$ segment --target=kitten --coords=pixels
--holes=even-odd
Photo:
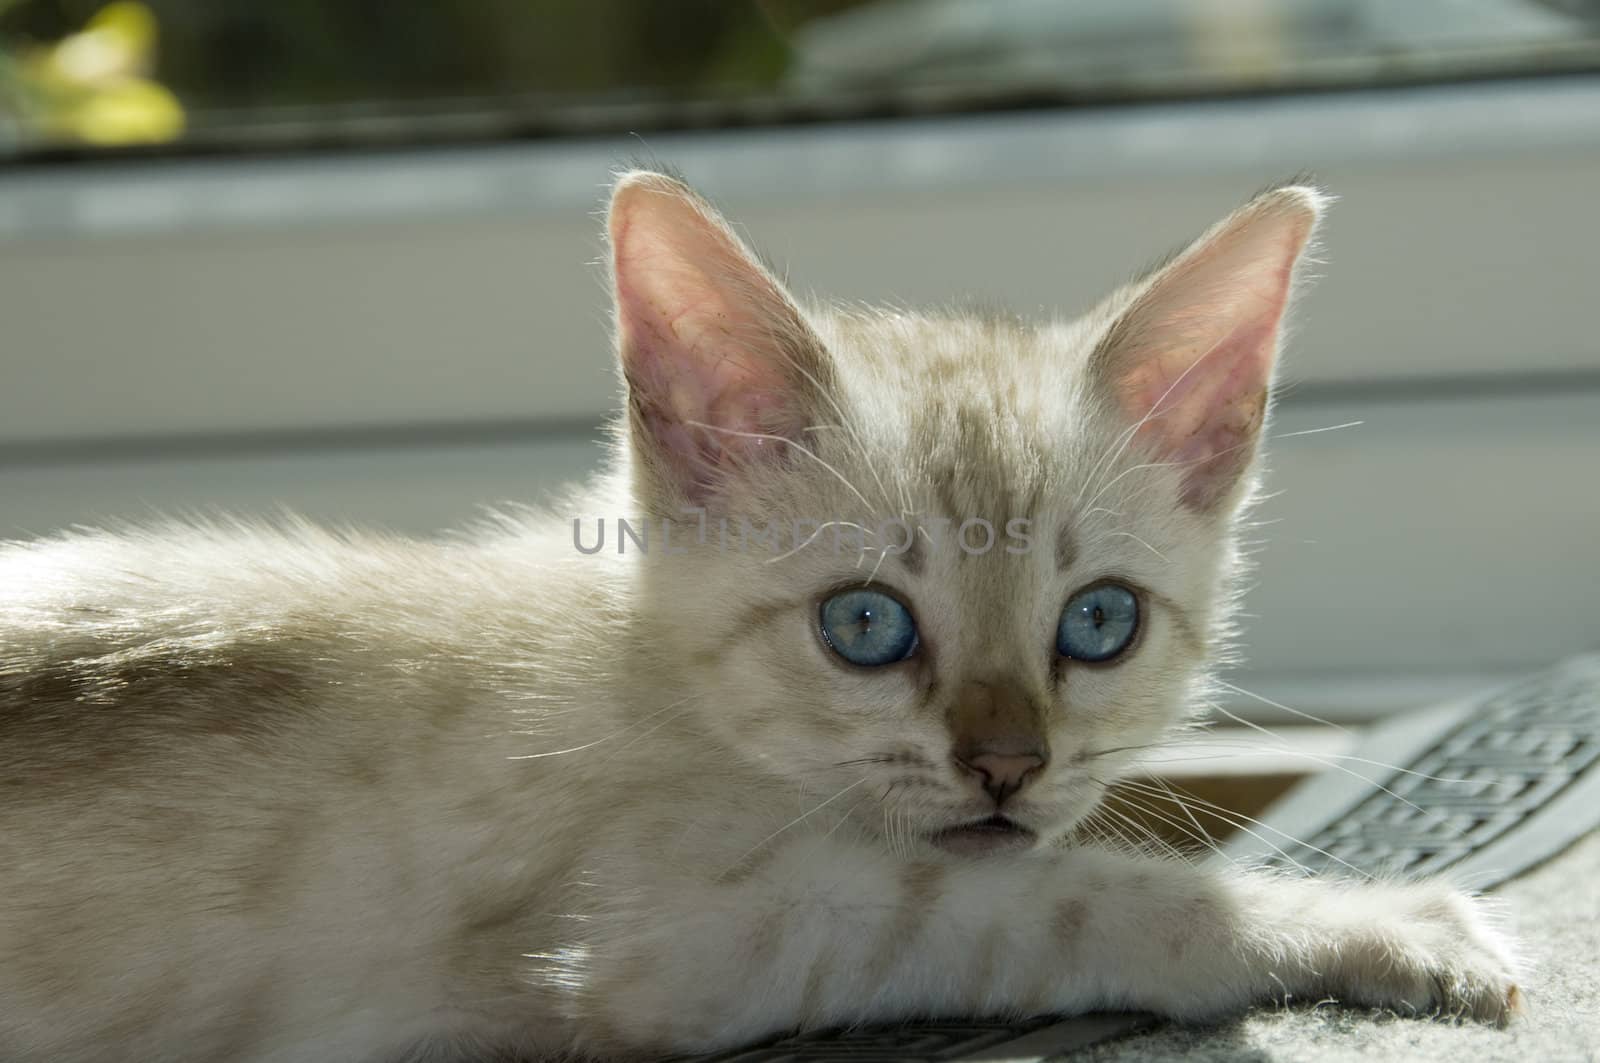
[[[686,1053],[746,1043],[782,1031],[937,1016],[1016,1016],[1128,1007],[1196,1021],[1275,999],[1342,1001],[1503,1021],[1520,1007],[1510,950],[1477,901],[1438,883],[1349,884],[1226,870],[1083,845],[1072,833],[1139,749],[1156,742],[1207,696],[1207,668],[1224,645],[1238,560],[1232,525],[1255,488],[1255,458],[1282,321],[1324,198],[1304,186],[1265,191],[1162,267],[1077,320],[1028,324],[1002,317],[800,306],[703,200],[672,178],[634,171],[616,183],[609,216],[618,343],[628,399],[610,471],[550,516],[520,516],[446,543],[234,524],[77,533],[0,548],[0,1058],[8,1060],[368,1060]]]

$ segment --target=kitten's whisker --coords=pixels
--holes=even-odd
[[[1304,873],[1311,874],[1311,870],[1292,858],[1287,851],[1244,824],[1251,824],[1273,833],[1294,845],[1302,847],[1340,864],[1358,876],[1369,879],[1373,877],[1371,873],[1363,870],[1335,855],[1287,832],[1246,814],[1200,797],[1181,787],[1167,789],[1164,796],[1176,798],[1181,794],[1181,799],[1193,803],[1268,846],[1278,855]],[[1136,780],[1123,780],[1122,785],[1138,788],[1145,785]]]
[[[894,807],[894,815],[896,842],[899,854],[903,858],[909,858],[913,849],[913,836],[911,813],[904,808],[902,803],[897,802]]]
[[[1085,491],[1094,489],[1102,472],[1113,465],[1121,456],[1131,440],[1150,418],[1155,410],[1152,406],[1152,411],[1139,421],[1127,427],[1118,435],[1085,477]]]
[[[1148,542],[1139,536],[1131,532],[1123,531],[1114,531],[1106,533],[1107,537],[1126,537],[1132,539],[1147,549],[1164,562],[1170,563],[1169,559],[1157,549]]]
[[[1171,801],[1178,807],[1193,826],[1195,830],[1200,832],[1207,840],[1213,851],[1221,853],[1220,847],[1215,840],[1199,821],[1189,804],[1182,800],[1165,781],[1157,777],[1152,777],[1153,783],[1165,791]]]
[[[623,752],[630,748],[635,744],[689,714],[693,711],[693,706],[673,714],[614,750],[608,755],[605,762],[608,763]]]
[[[1147,796],[1126,791],[1116,794],[1116,799],[1122,808],[1111,810],[1128,818],[1133,812],[1171,826],[1189,840],[1200,841],[1207,849],[1214,849],[1214,843],[1203,832],[1197,833],[1185,823],[1146,803]],[[1154,838],[1180,852],[1174,843],[1159,837],[1148,823],[1140,822],[1140,827]],[[1139,822],[1135,815],[1134,821]]]
[[[871,462],[869,449],[852,422],[840,405],[832,390],[826,387],[803,365],[797,359],[789,358],[788,363],[812,388],[814,394],[820,397],[827,403],[837,420],[836,426],[847,433],[855,445],[858,454],[865,462],[868,471],[876,482],[885,505],[889,504],[888,491]]]
[[[1116,851],[1124,847],[1123,840],[1103,823],[1100,810],[1097,808],[1087,815],[1074,830],[1086,833],[1094,844]]]
[[[742,855],[718,876],[719,879],[732,871],[779,836],[801,823],[845,794],[869,781],[864,777],[850,784],[770,834]]]
[[[862,532],[863,536],[876,533],[855,522],[840,520],[830,520],[822,524],[803,542],[796,545],[789,550],[764,561],[765,564],[772,564],[786,559],[807,547],[826,530],[833,527],[850,527]]]
[[[1148,743],[1110,747],[1105,749],[1080,752],[1077,756],[1078,761],[1092,759],[1121,752],[1154,749],[1166,749],[1169,745],[1170,741],[1158,741]]]
[[[1141,856],[1148,856],[1136,838],[1129,836],[1127,830],[1110,821],[1103,812],[1097,811],[1095,815],[1095,831],[1102,844],[1106,844],[1115,852]]]
[[[1271,439],[1284,439],[1310,435],[1361,426],[1365,424],[1362,419],[1319,428],[1272,435]]]
[[[1119,459],[1127,443],[1138,430],[1139,425],[1130,425],[1114,439],[1106,451],[1085,476],[1081,493],[1088,496],[1092,491],[1096,499],[1101,493],[1099,489],[1104,477],[1109,475],[1115,461]],[[1085,512],[1093,512],[1093,506],[1085,506]]]
[[[528,760],[559,756],[592,748],[622,736],[654,719],[664,713],[681,706],[691,699],[692,694],[658,709],[612,733],[590,742],[565,749],[533,754],[511,755],[505,758],[511,760]]]
[[[1234,452],[1254,445],[1253,439],[1217,451],[1204,457],[1179,461],[1148,462],[1129,467],[1110,480],[1089,499],[1086,505],[1092,507],[1105,492],[1126,476],[1137,471],[1159,468],[1181,468],[1213,461]]]
[[[1107,806],[1102,806],[1107,814],[1125,826],[1141,844],[1154,848],[1169,857],[1180,859],[1185,858],[1181,850],[1155,833],[1151,828],[1121,810]]]
[[[1133,836],[1125,826],[1113,821],[1112,809],[1102,806],[1096,809],[1095,815],[1104,834],[1114,839],[1116,847],[1124,851],[1138,851],[1142,838]]]
[[[1233,858],[1224,853],[1217,841],[1201,828],[1198,823],[1193,827],[1148,803],[1150,795],[1124,793],[1119,795],[1121,800],[1138,813],[1149,817],[1167,825],[1191,841],[1197,843],[1199,848],[1223,857],[1231,862],[1235,862]],[[1193,819],[1192,814],[1188,814],[1188,818]]]
[[[857,800],[842,813],[835,824],[821,836],[821,840],[825,840],[830,837],[843,825],[850,820],[851,816],[858,807],[872,796],[869,794]]]
[[[1279,739],[1274,745],[1262,745],[1246,739],[1239,739],[1232,742],[1212,737],[1206,739],[1207,745],[1220,751],[1212,752],[1184,752],[1174,747],[1165,747],[1170,754],[1162,757],[1162,763],[1186,763],[1213,760],[1230,760],[1245,756],[1294,756],[1304,758],[1325,767],[1338,768],[1334,761],[1347,761],[1379,768],[1395,774],[1448,785],[1476,785],[1482,780],[1439,776],[1402,767],[1387,762],[1350,754],[1328,753],[1315,754],[1298,748]]]
[[[886,546],[880,549],[878,558],[867,578],[864,582],[863,586],[870,585],[875,579],[889,553],[889,548]]]
[[[1281,836],[1293,845],[1298,845],[1310,849],[1315,848],[1302,840],[1261,822],[1213,803],[1184,791],[1182,799],[1170,789],[1164,792],[1149,790],[1148,795],[1182,801],[1190,801],[1222,820],[1228,825],[1249,835],[1268,847],[1279,857],[1302,873],[1310,876],[1311,870],[1291,856],[1290,852],[1238,820],[1245,819]],[[1144,786],[1134,780],[1123,780],[1121,785],[1136,790]],[[1339,859],[1321,850],[1315,850],[1332,860]],[[1346,864],[1359,874],[1365,874],[1352,866]]]
[[[1125,523],[1127,514],[1122,510],[1108,506],[1091,504],[1084,508],[1078,518],[1079,526],[1089,538],[1088,542],[1096,542],[1121,534],[1131,534],[1126,526],[1115,526],[1109,532],[1101,526],[1106,522],[1094,519],[1100,517],[1117,518]],[[1160,480],[1152,478],[1137,487],[1124,491],[1119,500],[1121,506],[1126,507],[1153,488],[1160,485]],[[1101,492],[1097,492],[1094,497],[1098,499]]]
[[[1436,825],[1444,825],[1447,821],[1444,817],[1421,807],[1390,788],[1336,761],[1333,757],[1316,754],[1301,750],[1297,751],[1288,743],[1274,734],[1271,730],[1241,717],[1218,704],[1212,704],[1212,708],[1235,722],[1258,732],[1281,744],[1285,751],[1293,752],[1324,767],[1339,771],[1374,787],[1432,821]],[[1350,759],[1364,763],[1365,758],[1337,755],[1339,759]],[[1386,769],[1392,767],[1378,762],[1366,762]],[[1401,772],[1405,769],[1394,769]]]
[[[1348,735],[1352,733],[1348,728],[1311,714],[1291,707],[1221,679],[1213,677],[1212,682],[1235,693],[1242,695],[1310,722],[1325,726]]]
[[[1088,500],[1087,505],[1091,507],[1109,490],[1126,477],[1134,473],[1145,470],[1162,468],[1177,467],[1188,463],[1171,461],[1145,462],[1128,467],[1113,477],[1106,483]]]
[[[862,492],[837,469],[799,442],[784,436],[771,433],[748,432],[692,420],[684,420],[685,424],[742,438],[777,442],[794,448],[820,465],[832,475],[861,502],[867,512],[872,512],[875,508]]]
[[[878,473],[864,442],[857,431],[845,421],[842,413],[835,404],[834,409],[841,419],[841,423],[809,426],[802,431],[808,433],[829,430],[844,431],[854,445],[854,453],[859,457],[877,486],[883,505],[887,508],[892,507],[893,503],[888,488]],[[905,501],[903,485],[899,485],[902,507]]]

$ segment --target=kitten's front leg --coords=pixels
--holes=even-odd
[[[1511,940],[1489,920],[1486,904],[1439,881],[1375,883],[1305,879],[1264,872],[1249,873],[1159,862],[1158,882],[1140,902],[1130,906],[1130,916],[1145,908],[1147,943],[1137,954],[1141,963],[1160,963],[1159,948],[1172,960],[1147,1007],[1175,1018],[1196,1019],[1261,1001],[1331,1001],[1387,1008],[1413,1016],[1432,1015],[1504,1023],[1523,1009]],[[1137,887],[1147,873],[1125,857],[1112,857],[1133,869],[1129,879],[1107,878]],[[1125,924],[1121,929],[1123,948],[1138,949],[1139,927]],[[1137,973],[1127,970],[1129,985],[1137,986]]]
[[[1509,950],[1472,900],[1436,884],[1361,886],[1236,873],[1094,850],[1074,850],[1038,857],[907,862],[855,846],[813,843],[791,847],[746,877],[690,886],[606,944],[583,1010],[593,1047],[699,1051],[750,1042],[777,1032],[919,1018],[1069,1014],[1106,1008],[1154,1011],[1178,1019],[1204,1019],[1272,999],[1345,1001],[1419,1014],[1440,1012],[1502,1022],[1520,1007]]]

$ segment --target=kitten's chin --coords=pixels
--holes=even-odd
[[[1005,817],[996,815],[986,819],[941,829],[929,835],[928,840],[936,847],[956,855],[977,857],[1026,851],[1035,845],[1037,837],[1033,831]]]

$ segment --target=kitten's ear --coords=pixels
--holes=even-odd
[[[635,446],[657,490],[699,504],[734,470],[751,462],[789,458],[787,441],[798,441],[827,368],[819,343],[778,281],[766,271],[714,210],[680,182],[655,172],[625,174],[614,187],[609,216],[616,318],[622,368],[627,384]]]
[[[1183,504],[1204,514],[1229,507],[1254,456],[1265,410],[1283,317],[1292,294],[1296,267],[1324,206],[1326,197],[1312,188],[1293,186],[1267,191],[1218,224],[1167,265],[1156,272],[1113,325],[1092,356],[1093,376],[1160,459],[1181,466]]]

